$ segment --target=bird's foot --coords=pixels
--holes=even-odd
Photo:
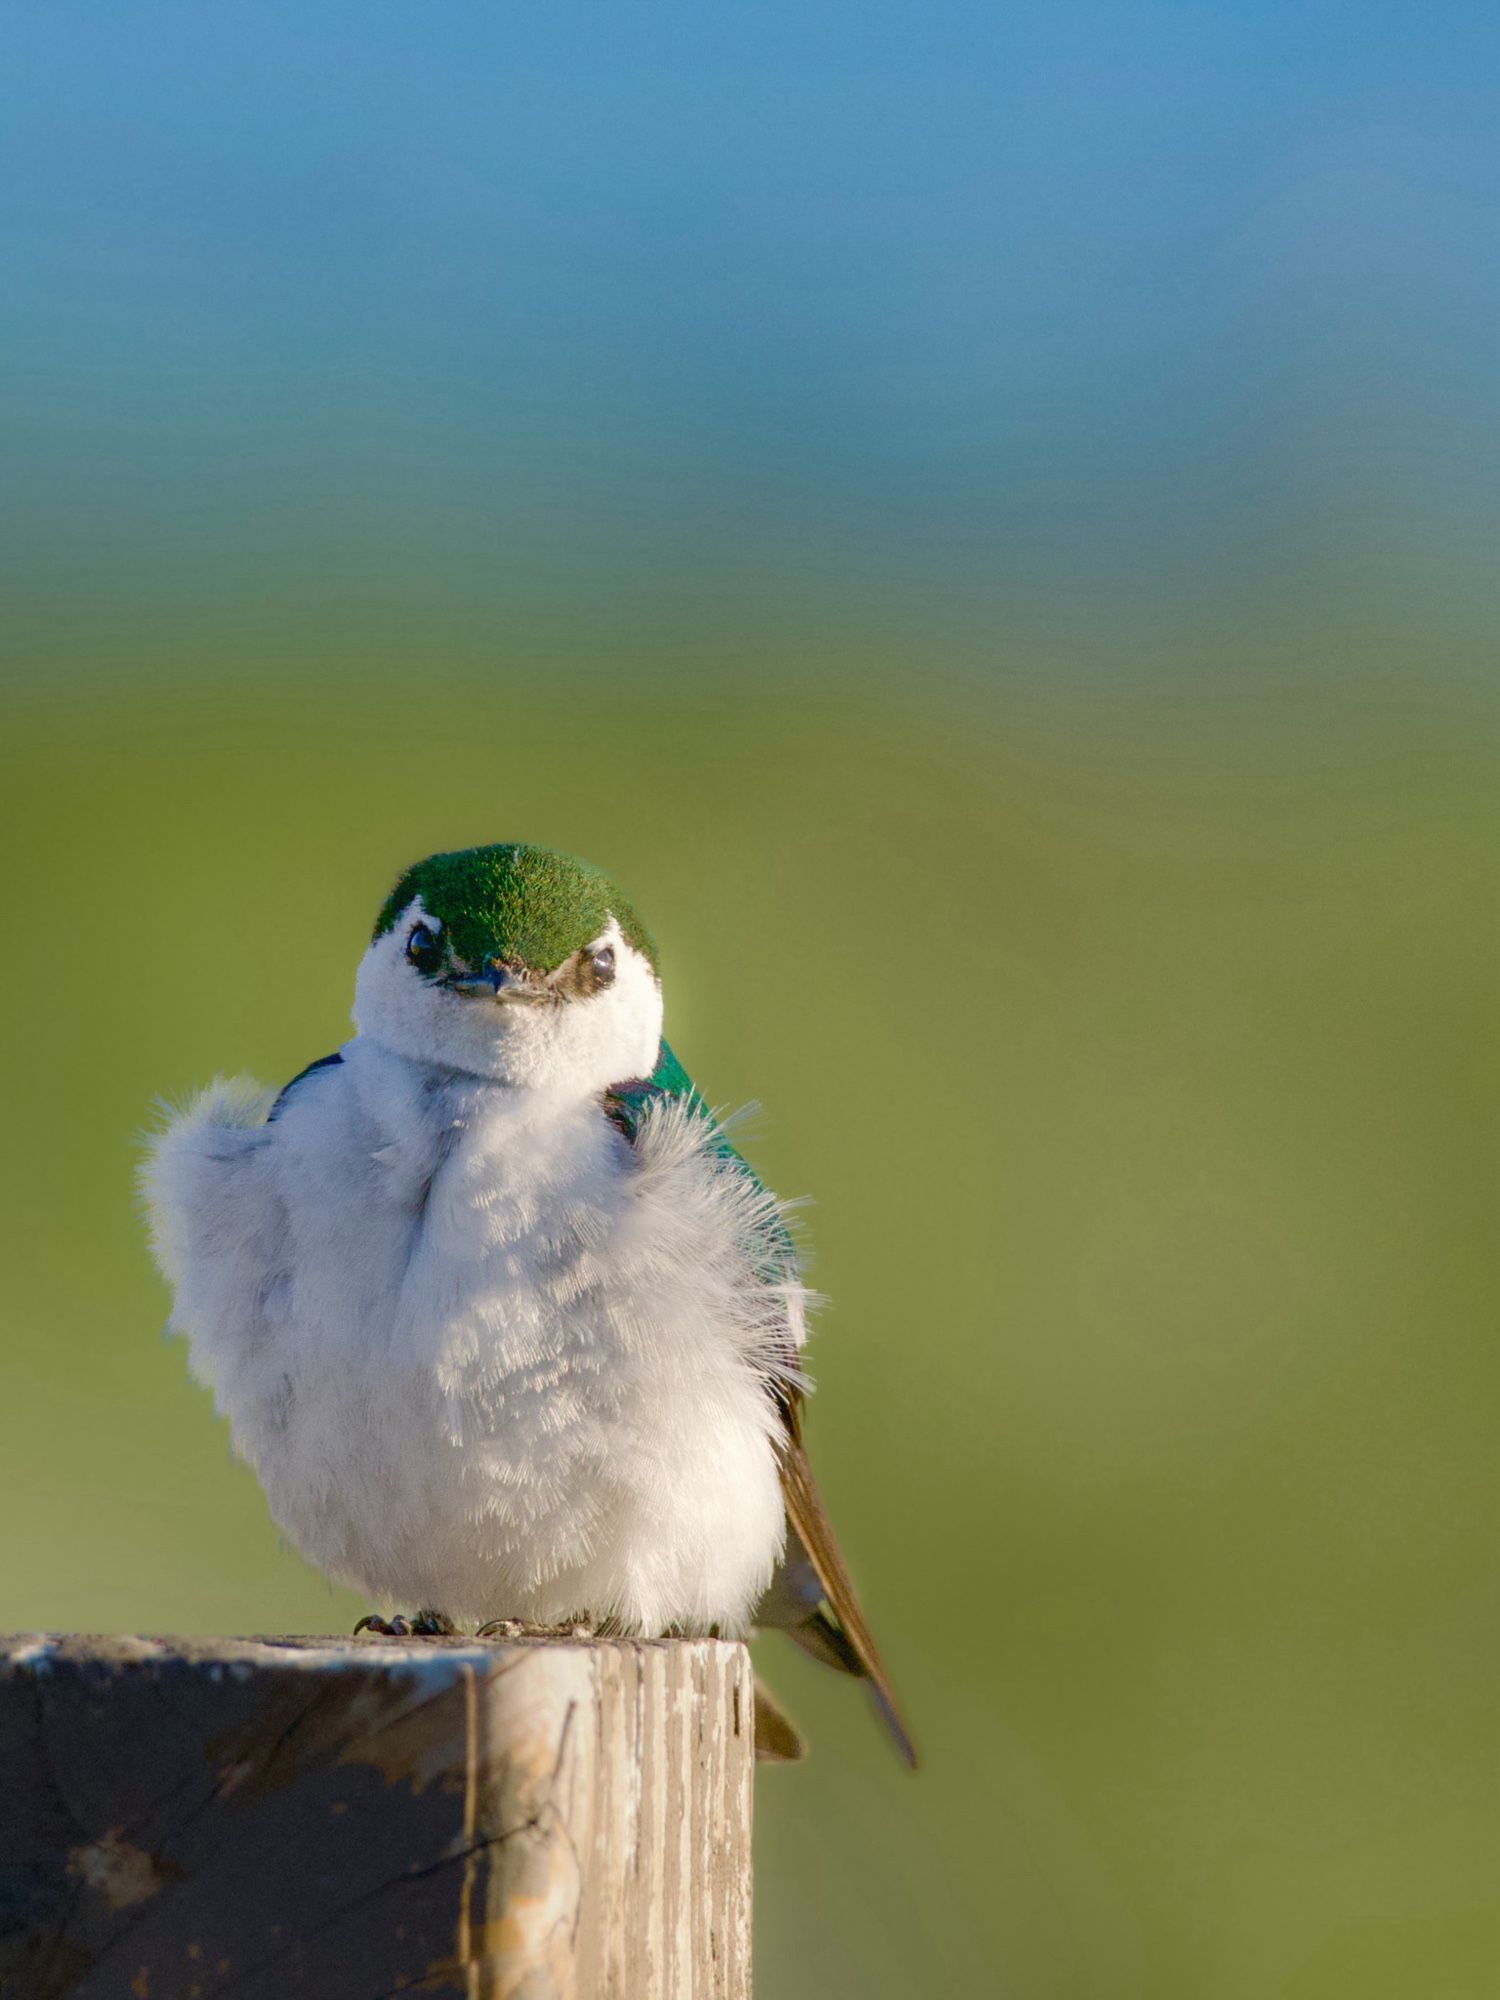
[[[417,1613],[410,1619],[399,1615],[388,1621],[374,1614],[368,1614],[360,1619],[353,1630],[356,1636],[365,1631],[384,1637],[433,1636],[453,1636],[456,1628],[444,1614],[434,1610],[425,1610]]]
[[[516,1638],[579,1639],[597,1636],[597,1628],[591,1621],[582,1618],[566,1620],[556,1624],[542,1624],[511,1618],[496,1618],[479,1627],[476,1636],[482,1638]]]

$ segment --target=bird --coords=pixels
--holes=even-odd
[[[244,1077],[218,1078],[155,1132],[141,1173],[154,1254],[173,1295],[170,1320],[288,1541],[322,1572],[397,1614],[360,1620],[376,1633],[579,1633],[740,1637],[781,1628],[808,1654],[864,1682],[901,1757],[914,1768],[916,1754],[808,1464],[803,1422],[808,1294],[785,1206],[767,1190],[665,1041],[659,949],[634,905],[606,873],[568,854],[518,841],[432,854],[403,873],[381,906],[355,977],[352,1038],[274,1092]],[[774,1759],[801,1755],[801,1735],[762,1685],[757,1694],[757,1752]]]

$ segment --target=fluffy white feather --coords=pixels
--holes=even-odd
[[[435,1064],[428,995],[400,970],[401,926],[371,947],[358,976],[358,1034],[338,1064],[308,1076],[267,1124],[271,1094],[243,1081],[216,1083],[156,1141],[145,1175],[157,1256],[176,1293],[172,1319],[286,1534],[311,1562],[387,1607],[439,1609],[461,1623],[506,1615],[546,1623],[586,1614],[636,1632],[743,1630],[783,1551],[784,1523],[775,1452],[777,1420],[764,1386],[790,1329],[801,1339],[802,1290],[763,1285],[773,1203],[707,1147],[708,1127],[673,1100],[649,1108],[633,1147],[601,1113],[598,1087],[653,1065],[661,1000],[651,968],[615,936],[622,973],[612,993],[559,1010],[514,1009],[504,1051]]]

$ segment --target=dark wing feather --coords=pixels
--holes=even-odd
[[[838,1624],[833,1625],[818,1611],[805,1623],[814,1642],[805,1649],[835,1656],[829,1661],[868,1680],[876,1705],[905,1762],[914,1770],[917,1762],[912,1741],[903,1721],[872,1634],[861,1609],[812,1472],[801,1437],[799,1404],[790,1400],[783,1405],[789,1427],[781,1458],[781,1485],[789,1523],[800,1540]],[[803,1643],[795,1626],[788,1634]]]
[[[267,1117],[267,1123],[274,1122],[285,1108],[293,1092],[307,1079],[324,1069],[342,1064],[343,1059],[340,1053],[336,1052],[317,1060],[303,1069],[282,1089],[273,1103]]]

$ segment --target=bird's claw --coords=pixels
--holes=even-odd
[[[512,1618],[496,1618],[479,1627],[476,1636],[482,1638],[588,1638],[596,1636],[596,1627],[589,1621],[582,1619],[567,1620],[557,1624],[540,1624]]]
[[[453,1624],[443,1613],[432,1610],[423,1610],[410,1619],[399,1614],[388,1621],[374,1614],[367,1614],[359,1620],[354,1629],[355,1637],[366,1630],[379,1636],[401,1638],[412,1636],[452,1636],[456,1630]]]

